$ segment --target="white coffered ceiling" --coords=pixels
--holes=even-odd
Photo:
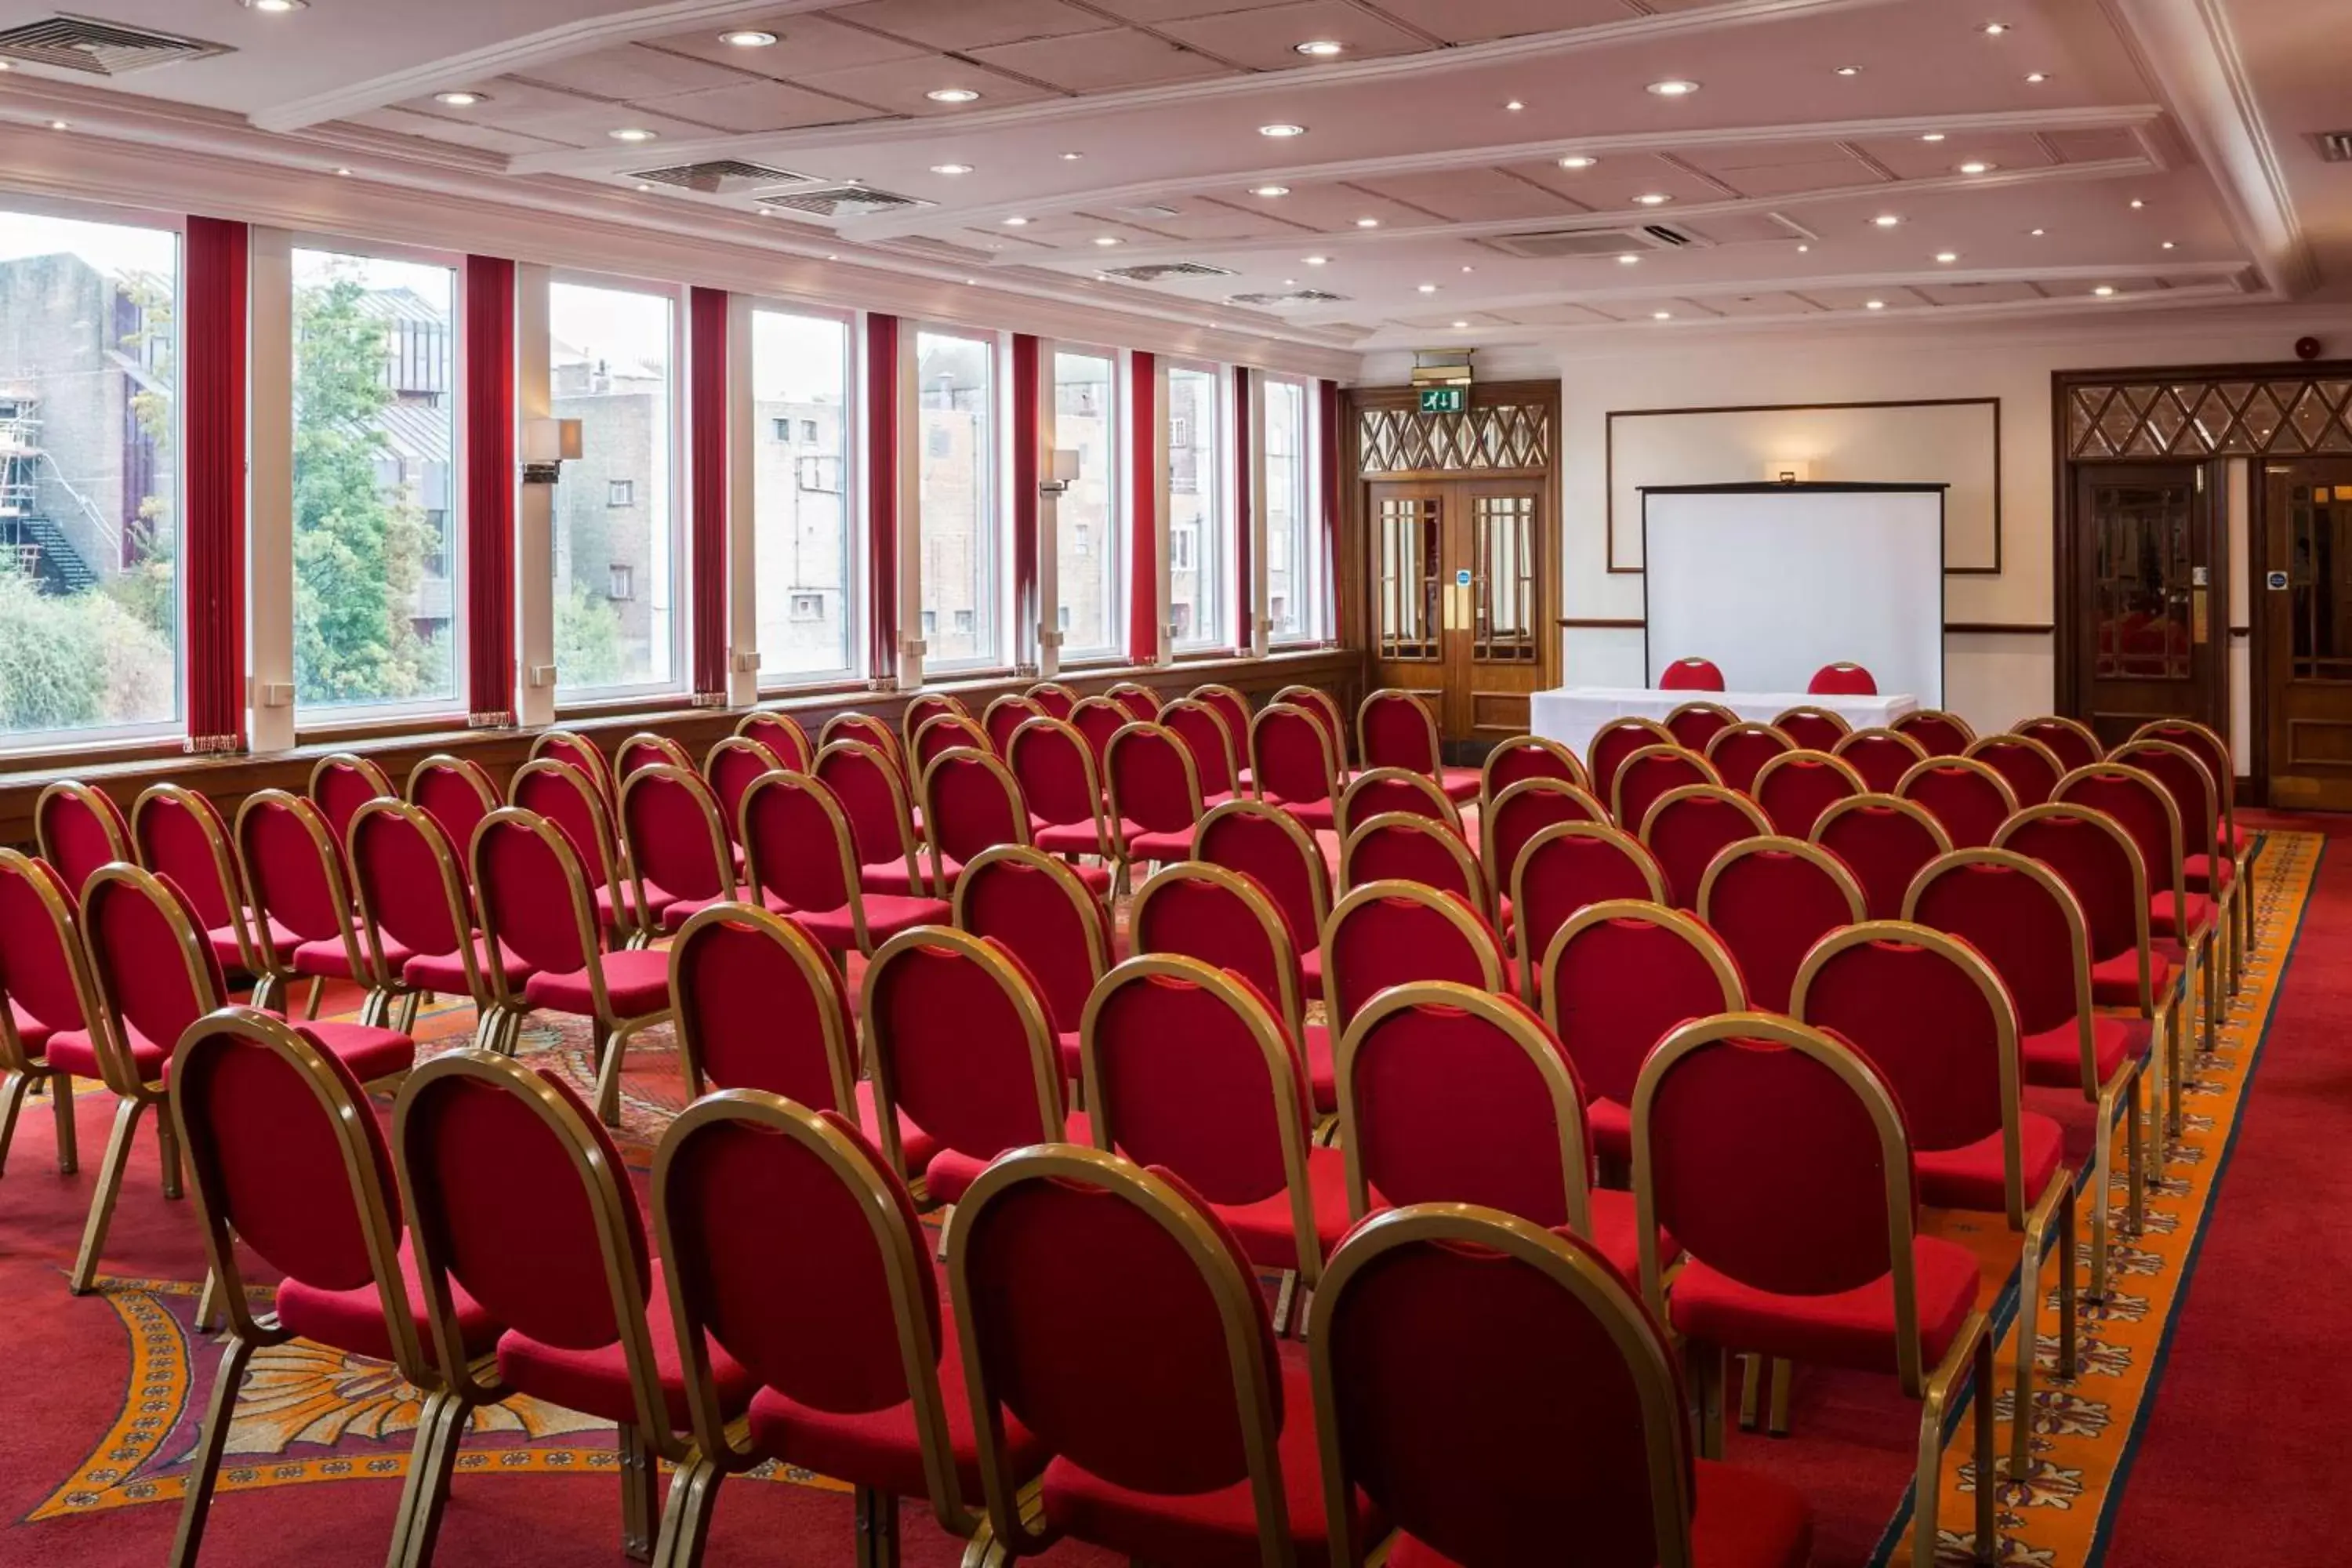
[[[23,61],[0,78],[0,122],[37,123],[70,107],[89,134],[165,140],[236,124],[243,157],[359,167],[362,179],[504,181],[519,193],[606,193],[615,223],[694,222],[755,241],[1258,326],[1356,349],[1798,322],[1955,321],[2352,295],[2352,164],[2323,162],[2315,134],[2352,128],[2352,0],[814,0],[751,5],[700,0],[314,0],[294,14],[266,15],[237,0],[77,0],[76,12],[228,46],[230,52],[105,79]],[[0,31],[55,16],[50,6],[0,0]]]

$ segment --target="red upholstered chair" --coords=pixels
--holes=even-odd
[[[1482,778],[1481,769],[1444,767],[1435,720],[1425,699],[1420,693],[1388,688],[1370,693],[1360,705],[1357,718],[1358,760],[1364,769],[1400,768],[1431,779],[1456,805],[1477,798]]]
[[[79,934],[75,904],[62,879],[45,862],[0,846],[0,1172],[5,1172],[8,1146],[26,1095],[37,1088],[46,1088],[52,1097],[59,1174],[74,1174],[79,1167],[71,1074],[47,1061],[48,1043],[58,1034],[87,1029],[99,1008]]]
[[[679,1568],[698,1565],[722,1478],[767,1461],[820,1472],[853,1487],[857,1561],[890,1562],[897,1554],[899,1496],[927,1498],[942,1529],[964,1538],[982,1528],[979,1443],[961,1383],[961,1353],[908,1193],[866,1137],[835,1113],[767,1094],[737,1091],[694,1104],[667,1129],[655,1158],[653,1211],[695,1440],[691,1459],[676,1476],[653,1561]],[[726,1352],[757,1384],[741,1429],[732,1427],[729,1405],[694,1352],[707,1342]],[[1033,1481],[1047,1458],[1033,1436],[1008,1423],[1009,1471],[1022,1486]]]
[[[1587,749],[1586,773],[1591,794],[1604,803],[1613,802],[1618,771],[1636,752],[1652,746],[1678,746],[1671,731],[1655,721],[1636,717],[1622,717],[1607,721],[1597,729]]]
[[[1480,814],[1480,858],[1492,889],[1499,895],[1511,886],[1512,875],[1524,847],[1539,830],[1562,822],[1611,823],[1609,813],[1601,802],[1576,784],[1546,776],[1520,780],[1502,791]]]
[[[1337,831],[1341,774],[1339,755],[1328,719],[1319,710],[1276,701],[1260,710],[1252,721],[1249,744],[1254,785],[1259,797],[1287,810],[1311,831]]]
[[[1909,769],[1928,756],[1919,742],[1897,730],[1874,727],[1853,731],[1836,742],[1832,753],[1859,774],[1867,792],[1892,794]]]
[[[1359,1220],[1378,1209],[1426,1203],[1475,1204],[1515,1215],[1548,1229],[1566,1228],[1591,1243],[1627,1279],[1638,1275],[1632,1194],[1594,1189],[1584,1089],[1559,1043],[1522,1003],[1442,981],[1400,986],[1382,993],[1356,1016],[1340,1047],[1341,1133],[1349,1210]]]
[[[1162,699],[1154,689],[1134,680],[1119,680],[1106,688],[1105,694],[1122,707],[1131,719],[1141,721],[1157,720],[1162,710]]]
[[[91,874],[105,865],[133,860],[132,838],[121,811],[101,788],[72,779],[59,779],[44,787],[35,802],[34,823],[39,857],[61,875],[77,898]]]
[[[1751,1006],[1778,1014],[1787,1010],[1791,982],[1805,953],[1825,933],[1865,919],[1864,900],[1852,875],[1836,857],[1811,843],[1787,837],[1764,837],[1729,846],[1713,861],[1702,880],[1696,911],[1698,920],[1719,936],[1738,963]]]
[[[1124,870],[1130,834],[1114,832],[1102,785],[1103,774],[1083,736],[1066,721],[1042,717],[1025,721],[1013,731],[1003,755],[1020,785],[1030,813],[1032,842],[1050,853],[1072,857],[1091,854]]]
[[[1430,776],[1399,767],[1371,767],[1360,772],[1341,794],[1336,826],[1343,835],[1358,824],[1375,816],[1393,813],[1420,816],[1448,826],[1458,835],[1463,831],[1462,818],[1455,805]]]
[[[1348,726],[1338,700],[1328,691],[1321,688],[1297,684],[1279,689],[1271,700],[1272,704],[1286,704],[1306,708],[1321,721],[1331,742],[1331,748],[1339,782],[1345,784],[1349,771],[1349,761],[1347,750]]]
[[[2055,753],[2039,741],[2013,733],[1987,735],[1971,743],[1962,755],[1988,764],[2007,782],[2020,808],[2045,804],[2066,769]]]
[[[1695,784],[1720,784],[1720,778],[1700,755],[1675,743],[1640,747],[1626,756],[1615,772],[1609,798],[1612,820],[1627,832],[1637,833],[1652,804],[1671,790]]]
[[[1156,724],[1131,723],[1115,733],[1108,749],[1106,770],[1109,818],[1114,834],[1123,843],[1126,862],[1165,863],[1191,858],[1194,832],[1204,815],[1204,802],[1192,752],[1173,731]]]
[[[2222,783],[2191,745],[2143,734],[2109,752],[2107,763],[2138,768],[2156,780],[2172,799],[2181,827],[2183,887],[2192,895],[2201,895],[2215,905],[2223,934],[2215,941],[2228,952],[2222,973],[2232,995],[2238,988],[2242,960],[2242,927],[2251,929],[2239,916],[2243,892],[2237,857],[2222,847],[2226,823],[2221,808]]]
[[[386,771],[372,758],[348,752],[336,752],[321,758],[312,768],[307,789],[308,796],[321,811],[338,845],[346,842],[349,826],[359,806],[369,800],[399,795]]]
[[[846,812],[823,782],[804,774],[780,773],[764,775],[747,792],[742,809],[746,891],[772,911],[789,916],[834,954],[871,953],[893,936],[919,926],[943,923],[950,918],[950,905],[925,894],[877,892],[861,881],[856,858],[855,834]]]
[[[2063,771],[2068,772],[2103,760],[2105,749],[2090,728],[2073,719],[2055,715],[2045,715],[2020,721],[2011,727],[2011,732],[2040,742],[2058,759]],[[2158,726],[2143,726],[2144,732]],[[2203,731],[2202,725],[2191,727]]]
[[[1916,742],[1930,757],[1959,756],[1976,738],[1972,730],[1961,717],[1942,710],[1920,709],[1895,719],[1889,727]]]
[[[886,721],[873,715],[853,711],[835,714],[820,728],[819,753],[838,741],[850,741],[871,747],[888,763],[903,782],[907,766],[901,738]]]
[[[1010,769],[994,756],[968,747],[940,753],[922,774],[921,791],[933,868],[933,886],[953,890],[964,864],[989,849],[1005,845],[1033,844],[1033,818],[1020,785]],[[1078,879],[1099,894],[1108,895],[1114,877],[1108,867],[1075,865],[1068,868]]]
[[[1808,955],[1792,991],[1791,1016],[1855,1047],[1887,1079],[1903,1110],[1913,1150],[1920,1201],[1929,1206],[2002,1215],[2021,1245],[2011,1476],[2021,1480],[2030,1473],[2033,1372],[2038,1352],[2042,1268],[2054,1240],[2059,1258],[2063,1373],[2075,1373],[2074,1193],[2058,1122],[2021,1105],[2022,1075],[2015,1006],[1994,970],[1969,945],[1927,928],[1897,921],[1873,921],[1828,936]]]
[[[1662,876],[1662,889],[1652,894],[1628,890],[1613,896],[1651,898],[1684,910],[1695,910],[1705,872],[1717,855],[1732,844],[1776,831],[1766,812],[1746,795],[1720,785],[1698,784],[1672,789],[1653,803],[1641,826],[1641,840],[1654,858]]]
[[[586,772],[551,752],[528,762],[510,779],[509,804],[552,821],[563,832],[591,884],[601,927],[616,945],[632,942],[645,923],[621,876],[621,857],[609,805]],[[463,867],[470,867],[470,844],[452,841]]]
[[[803,727],[791,714],[774,710],[752,710],[738,722],[734,734],[761,744],[777,759],[777,766],[789,771],[806,772],[814,759],[814,750]]]
[[[1780,754],[1766,763],[1758,772],[1748,793],[1771,821],[1777,833],[1792,837],[1807,837],[1819,816],[1836,802],[1867,793],[1870,788],[1858,771],[1835,755],[1801,749]]]
[[[636,1034],[668,1018],[667,955],[651,950],[605,947],[582,865],[562,830],[543,817],[509,806],[493,813],[475,835],[470,856],[480,924],[490,951],[509,951],[529,973],[520,988],[511,984],[503,966],[489,971],[497,1004],[485,1033],[499,1048],[512,1054],[523,1016],[541,1010],[587,1018],[591,1025],[592,1058],[598,1063],[597,1110],[608,1125],[619,1125],[622,1066],[627,1045]]]
[[[1744,793],[1751,789],[1756,774],[1769,759],[1796,748],[1796,742],[1774,726],[1754,721],[1740,721],[1720,731],[1710,740],[1705,754],[1726,787]]]
[[[1235,799],[1209,812],[1195,837],[1194,858],[1246,875],[1276,905],[1302,966],[1306,995],[1312,1000],[1323,997],[1321,932],[1331,904],[1330,868],[1317,841],[1286,813],[1256,800]]]
[[[593,784],[605,804],[608,816],[616,793],[611,764],[600,746],[588,734],[561,730],[543,731],[533,740],[528,754],[528,761],[552,760],[575,767]]]
[[[1192,752],[1204,800],[1213,805],[1234,796],[1239,772],[1239,747],[1244,738],[1229,731],[1223,716],[1212,705],[1192,698],[1180,698],[1157,710],[1151,720],[1174,731]]]
[[[1094,1146],[1181,1178],[1233,1235],[1253,1264],[1296,1274],[1310,1291],[1319,1279],[1322,1260],[1350,1226],[1345,1162],[1339,1151],[1310,1143],[1317,1111],[1294,1044],[1266,995],[1244,975],[1185,954],[1154,951],[1120,963],[1099,984],[1084,1015],[1082,1054],[1085,1091]]]
[[[1334,1036],[1342,1033],[1356,1013],[1374,996],[1391,986],[1421,981],[1450,980],[1498,994],[1513,988],[1515,983],[1500,941],[1483,916],[1455,896],[1417,884],[1390,880],[1355,888],[1339,901],[1326,923],[1323,942],[1328,1028]]]
[[[2025,1083],[2075,1089],[2098,1109],[2094,1155],[2086,1178],[2093,1237],[2091,1297],[2104,1300],[2107,1287],[2112,1132],[2120,1115],[2128,1137],[2128,1234],[2140,1230],[2144,1194],[2140,1157],[2142,1079],[2149,1056],[2149,1025],[2094,1012],[2088,936],[2081,908],[2053,870],[2009,849],[1957,849],[1923,871],[1914,884],[1903,919],[1958,936],[1986,959],[2000,977],[2017,1007]]]
[[[740,803],[751,782],[769,771],[798,770],[759,742],[738,734],[718,740],[706,754],[701,772],[716,801],[723,831],[731,844],[739,844]]]
[[[917,739],[924,727],[936,718],[945,716],[970,720],[969,710],[961,699],[950,694],[936,692],[919,692],[908,699],[901,711],[898,737],[903,756],[913,759],[912,766],[919,769],[923,761],[917,744]]]
[[[1033,847],[1005,845],[982,852],[967,864],[953,898],[954,927],[1013,953],[1034,983],[1055,1033],[1065,1075],[1074,1081],[1078,1076],[1079,1030],[1085,1006],[1094,986],[1115,961],[1117,941],[1113,914],[1099,890],[1080,879],[1070,866]]]
[[[1701,700],[1684,702],[1668,713],[1664,724],[1679,745],[1704,755],[1708,742],[1718,733],[1739,721],[1735,711],[1717,703]]]
[[[1801,1495],[1764,1476],[1691,1456],[1686,1408],[1673,1349],[1629,1286],[1590,1243],[1494,1210],[1444,1204],[1397,1210],[1360,1227],[1331,1260],[1313,1306],[1308,1344],[1327,1491],[1340,1499],[1364,1492],[1398,1527],[1387,1554],[1391,1563],[1532,1563],[1556,1558],[1564,1529],[1574,1530],[1580,1563],[1739,1568],[1801,1568],[1811,1560],[1811,1517]],[[1328,1560],[1351,1566],[1366,1560],[1366,1544],[1343,1510]]]
[[[1808,695],[1876,695],[1877,689],[1874,678],[1867,669],[1856,664],[1842,661],[1824,666],[1812,676],[1807,687]]]
[[[639,731],[625,738],[615,751],[614,761],[616,788],[636,772],[654,765],[669,765],[692,771],[692,760],[682,745],[667,736],[652,731]]]
[[[861,1010],[884,1154],[898,1169],[908,1164],[902,1127],[910,1124],[939,1145],[921,1175],[917,1196],[926,1203],[957,1204],[986,1166],[1009,1149],[1087,1137],[1084,1114],[1066,1114],[1063,1071],[1053,1027],[1033,983],[1008,952],[976,937],[939,925],[902,932],[876,953],[863,979]]]
[[[1688,657],[1674,660],[1662,674],[1659,684],[1661,690],[1702,690],[1721,692],[1725,689],[1725,680],[1721,669],[1711,661],[1702,658]]]
[[[944,890],[933,888],[919,866],[917,833],[896,754],[859,739],[838,739],[824,744],[815,759],[814,777],[828,788],[849,823],[860,884],[871,892],[899,896],[944,896]]]
[[[206,1015],[181,1036],[171,1060],[172,1115],[187,1155],[213,1289],[227,1318],[223,1355],[194,1450],[171,1563],[192,1568],[198,1557],[239,1394],[255,1352],[300,1338],[362,1361],[388,1361],[409,1386],[434,1394],[441,1383],[423,1322],[429,1312],[416,1278],[386,1141],[367,1094],[342,1061],[279,1020],[252,1008],[232,1007]],[[451,1312],[467,1354],[491,1351],[500,1328],[477,1302],[459,1297]],[[280,1276],[270,1311],[256,1312],[242,1258],[248,1253]]]
[[[949,1271],[994,1538],[1014,1556],[1037,1555],[1064,1535],[1144,1563],[1330,1563],[1310,1384],[1303,1363],[1278,1355],[1261,1294],[1238,1243],[1176,1175],[1150,1173],[1099,1149],[1023,1149],[1001,1160],[976,1183],[950,1230]],[[1025,1430],[1051,1455],[1029,1510],[1004,1435]],[[1353,1529],[1376,1534],[1383,1521],[1354,1517]]]
[[[1086,740],[1098,767],[1103,765],[1109,741],[1118,731],[1135,721],[1117,703],[1104,696],[1091,695],[1081,699],[1074,705],[1067,721]]]
[[[1668,890],[1664,871],[1649,849],[1633,837],[1609,825],[1570,822],[1544,828],[1527,842],[1515,866],[1511,897],[1512,921],[1510,932],[1521,994],[1532,1003],[1539,999],[1540,963],[1554,934],[1580,910],[1596,903],[1629,899],[1664,902]]]
[[[1869,793],[1834,802],[1815,821],[1808,837],[1841,860],[1863,891],[1866,915],[1873,921],[1899,919],[1912,880],[1923,868],[1954,847],[1940,822],[1922,805],[1893,795]]]
[[[253,793],[240,805],[234,829],[245,883],[252,889],[257,921],[267,932],[267,952],[257,940],[254,955],[263,963],[253,994],[254,1004],[266,1010],[286,1012],[291,985],[299,978],[312,981],[305,1016],[316,1017],[327,980],[352,980],[367,994],[361,1016],[371,1025],[382,1025],[394,994],[406,989],[397,976],[409,953],[395,942],[385,942],[382,968],[362,942],[342,856],[318,807],[300,796],[275,789]]]
[[[1961,1244],[1917,1233],[1917,1196],[1910,1142],[1895,1089],[1864,1056],[1818,1030],[1764,1013],[1740,1013],[1683,1025],[1662,1041],[1642,1070],[1632,1117],[1644,1296],[1685,1339],[1698,1378],[1702,1450],[1719,1456],[1727,1352],[1895,1375],[1905,1395],[1921,1400],[1912,1563],[1931,1568],[1941,1551],[1937,1519],[1945,1418],[1968,1378],[1974,1377],[1976,1473],[1994,1474],[1993,1337],[1977,1306],[1980,1279],[1976,1256]],[[1995,1486],[1976,1492],[1977,1561],[1990,1563],[1996,1548]],[[1655,1227],[1664,1227],[1686,1249],[1668,1302]]]
[[[2173,942],[2184,951],[2189,973],[2183,984],[2201,994],[2203,1048],[2208,1055],[2215,1049],[2221,1004],[2214,966],[2220,924],[2214,902],[2207,894],[2189,890],[2186,876],[2184,820],[2172,794],[2154,773],[2110,755],[2105,761],[2066,775],[2053,795],[2054,800],[2092,807],[2109,815],[2130,835],[2145,866],[2150,895],[2150,929],[2154,938]]]
[[[682,1358],[673,1317],[673,1293],[650,1248],[625,1164],[610,1137],[568,1084],[489,1051],[458,1050],[433,1059],[411,1077],[395,1104],[392,1134],[394,1161],[433,1328],[441,1386],[419,1417],[401,1533],[409,1563],[429,1564],[462,1438],[475,1408],[520,1394],[616,1425],[624,1552],[644,1560],[652,1552],[660,1459],[684,1466],[696,1452],[680,1432],[691,1424],[686,1363],[715,1383],[717,1405],[731,1420],[748,1408],[754,1378],[721,1347],[704,1342]],[[500,1326],[493,1361],[469,1365],[457,1303],[468,1297]],[[501,811],[488,821],[478,847],[496,853],[512,816]]]
[[[500,805],[499,795],[486,770],[471,760],[438,753],[420,760],[409,773],[404,798],[433,815],[454,845],[468,846],[479,823]],[[691,772],[691,761],[681,764]]]
[[[667,763],[652,763],[623,774],[619,815],[635,904],[640,908],[660,910],[656,921],[662,930],[674,931],[700,909],[735,899],[736,889],[734,858],[718,796],[698,773]]]
[[[1608,1168],[1622,1173],[1631,1159],[1630,1107],[1642,1064],[1666,1033],[1685,1020],[1744,1009],[1747,994],[1736,962],[1718,938],[1693,916],[1648,900],[1614,900],[1587,906],[1563,924],[1543,949],[1539,994],[1545,1025],[1567,1050],[1585,1094],[1592,1149]]]
[[[425,994],[452,994],[471,1000],[478,1012],[478,1028],[493,1016],[498,995],[488,973],[494,962],[504,968],[509,985],[519,988],[528,978],[527,967],[510,952],[493,952],[478,931],[462,856],[427,812],[397,799],[383,798],[362,803],[346,839],[352,883],[371,963],[403,992],[399,1027],[413,1031],[417,1006]]]
[[[1505,739],[1489,751],[1481,767],[1481,785],[1478,797],[1481,817],[1510,785],[1533,778],[1545,778],[1590,789],[1583,764],[1567,746],[1549,739],[1528,735]]]
[[[2017,809],[2017,800],[2008,783],[1986,763],[1962,757],[1937,756],[1914,767],[1898,784],[1895,795],[1922,806],[1937,818],[1956,849],[1989,846],[2000,828]]]
[[[259,975],[267,966],[257,948],[264,928],[253,911],[228,826],[207,796],[180,784],[163,783],[149,786],[136,798],[131,817],[139,864],[176,885],[205,924],[207,941],[225,973]]]
[[[1029,719],[1047,716],[1045,708],[1034,700],[1019,694],[1008,693],[992,700],[983,711],[982,724],[999,755],[1009,757],[1012,736],[1021,724]]]
[[[1237,975],[1260,994],[1309,1085],[1315,1113],[1327,1117],[1337,1108],[1330,1030],[1306,1023],[1303,967],[1282,917],[1264,890],[1244,874],[1205,862],[1191,861],[1166,867],[1138,889],[1129,914],[1129,948],[1134,954],[1179,955]]]
[[[1079,699],[1078,693],[1072,687],[1057,682],[1039,682],[1029,688],[1024,695],[1038,703],[1047,716],[1066,721]]]
[[[917,777],[942,752],[955,749],[971,749],[993,756],[996,749],[982,726],[961,712],[935,713],[917,731],[909,746],[910,770]]]
[[[1459,835],[1442,822],[1425,816],[1389,811],[1364,818],[1349,832],[1340,849],[1339,886],[1344,889],[1374,880],[1397,879],[1418,882],[1454,893],[1480,910],[1491,910],[1496,906],[1481,866]]]
[[[1772,721],[1773,726],[1786,734],[1797,748],[1832,752],[1837,742],[1851,732],[1851,726],[1841,716],[1827,709],[1810,705],[1800,705],[1785,710]]]
[[[1237,761],[1245,763],[1251,725],[1252,710],[1247,699],[1231,686],[1215,683],[1205,683],[1195,688],[1188,694],[1191,699],[1209,704],[1223,719],[1234,747]],[[1236,791],[1246,792],[1253,786],[1245,765],[1237,771]]]

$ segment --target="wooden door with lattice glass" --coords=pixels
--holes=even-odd
[[[2226,591],[2213,539],[2212,513],[2202,464],[2081,464],[2074,524],[2079,531],[2074,605],[2078,647],[2087,647],[2075,709],[2107,747],[2118,744],[2152,718],[2188,718],[2228,732],[2220,652],[2226,647]]]
[[[2263,761],[2269,804],[2282,807],[2352,810],[2352,458],[2314,458],[2264,464],[2263,471],[2263,525],[2257,535],[2255,626],[2260,636],[2253,675],[2261,689],[2267,731]]]
[[[1526,731],[1529,694],[1542,683],[1543,490],[1537,480],[1484,480],[1374,483],[1369,487],[1373,683],[1419,693],[1432,705],[1443,742],[1490,742]]]

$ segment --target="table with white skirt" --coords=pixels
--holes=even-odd
[[[1858,695],[1721,691],[1628,688],[1575,687],[1534,692],[1531,697],[1530,733],[1564,743],[1580,758],[1588,753],[1595,732],[1613,718],[1635,717],[1662,721],[1675,709],[1692,701],[1710,702],[1730,710],[1742,720],[1769,722],[1791,708],[1812,705],[1836,714],[1853,729],[1886,726],[1920,707],[1916,696],[1905,693]]]

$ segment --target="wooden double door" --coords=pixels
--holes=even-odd
[[[2075,535],[2070,612],[2074,618],[2076,686],[2072,710],[2093,729],[2105,746],[2116,746],[2151,719],[2189,718],[2227,734],[2228,593],[2217,524],[2212,469],[2203,463],[2077,464],[2073,514]]]
[[[2255,491],[2261,509],[2252,538],[2253,671],[2261,734],[2261,776],[2270,805],[2289,809],[2352,810],[2352,457],[2263,460],[2257,467]]]
[[[1432,701],[1442,740],[1454,755],[1468,755],[1528,728],[1529,694],[1543,685],[1543,649],[1551,635],[1552,531],[1544,476],[1378,480],[1366,485],[1371,675],[1373,686],[1413,689]]]

